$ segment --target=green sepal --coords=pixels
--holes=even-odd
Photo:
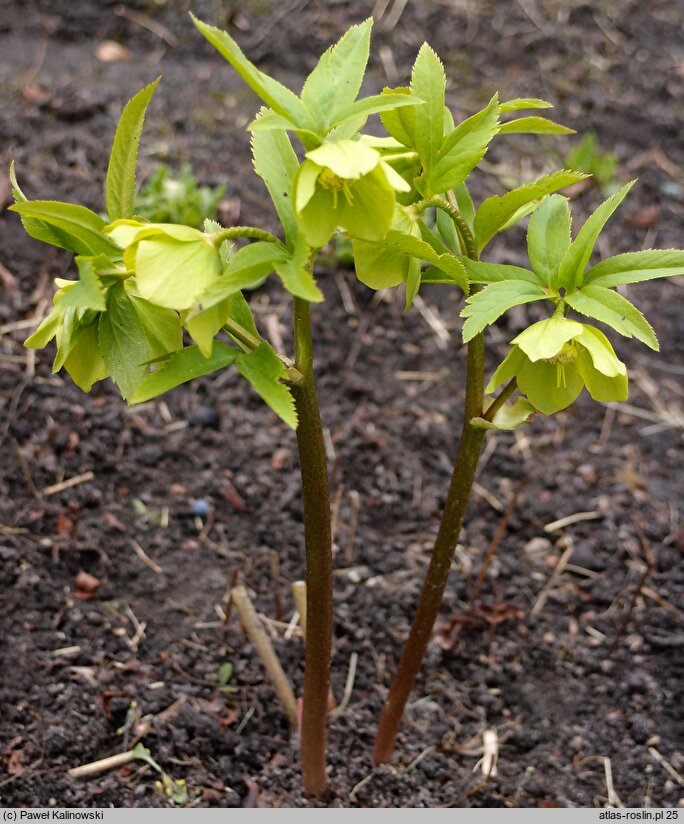
[[[107,311],[99,316],[99,348],[108,370],[126,400],[132,397],[135,390],[149,372],[149,362],[163,355],[180,349],[182,345],[182,331],[179,317],[175,311],[152,304],[135,293],[130,280],[113,286],[109,291],[107,299]]]
[[[95,323],[81,329],[75,338],[68,355],[64,361],[64,367],[76,385],[86,393],[90,392],[94,383],[107,377],[109,373],[107,366],[99,350],[98,327]]]
[[[173,353],[165,360],[157,366],[156,370],[143,379],[136,388],[129,400],[130,405],[144,402],[156,397],[182,384],[201,376],[206,375],[223,368],[234,362],[240,354],[238,350],[221,341],[215,341],[210,357],[205,357],[198,347],[192,346],[181,349]]]
[[[473,226],[479,251],[481,251],[498,232],[513,225],[532,211],[536,205],[544,196],[587,178],[588,174],[567,170],[560,170],[514,189],[501,196],[493,196],[483,202],[476,213]]]
[[[475,293],[466,299],[466,304],[461,313],[461,317],[466,318],[462,331],[464,343],[468,342],[512,307],[547,298],[547,294],[541,286],[524,281],[508,280],[490,284],[480,291]]]
[[[106,180],[106,208],[110,222],[123,218],[133,217],[136,185],[136,170],[138,150],[146,111],[151,98],[161,78],[160,77],[130,99],[124,108],[116,129],[108,165]]]
[[[390,247],[383,243],[353,240],[353,255],[356,274],[357,278],[368,287],[377,290],[394,287],[408,280],[411,262],[411,258],[401,251]],[[397,204],[393,220],[393,230],[404,234],[420,238],[420,229],[417,222],[410,212]]]
[[[547,360],[557,355],[563,348],[565,344],[582,334],[584,328],[583,324],[567,318],[554,316],[535,323],[513,338],[512,343],[517,345],[531,361]]]
[[[293,397],[289,388],[281,382],[287,378],[287,373],[285,367],[280,359],[268,343],[264,342],[250,353],[241,353],[236,359],[236,365],[241,374],[248,380],[259,395],[278,416],[292,429],[296,429],[298,421]]]
[[[494,429],[509,431],[517,429],[522,425],[528,422],[531,416],[537,411],[533,404],[527,398],[519,397],[512,404],[506,403],[495,413],[492,421],[485,420],[482,416],[471,419],[470,424],[476,427],[489,430]]]
[[[580,290],[566,294],[565,299],[566,303],[581,314],[594,318],[610,326],[621,334],[628,338],[635,337],[657,352],[659,348],[658,341],[652,328],[641,312],[628,300],[620,294],[608,288],[591,284],[583,286]]]

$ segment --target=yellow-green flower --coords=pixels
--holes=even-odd
[[[124,250],[123,258],[126,267],[134,273],[138,290],[143,297],[155,305],[180,311],[190,308],[201,293],[220,275],[222,267],[218,250],[211,236],[189,226],[158,223],[145,223],[133,220],[122,219],[116,221],[105,228],[104,232]]]
[[[593,399],[601,402],[624,401],[628,396],[627,368],[617,357],[605,334],[590,326],[567,318],[552,317],[532,325],[513,340],[514,346],[492,377],[485,391],[492,393],[497,386],[514,377],[520,390],[538,410],[549,415],[570,405],[586,386]]]
[[[357,141],[344,139],[327,143],[309,152],[296,174],[293,186],[294,205],[299,224],[308,244],[316,249],[324,246],[339,226],[357,240],[380,241],[391,227],[395,202],[395,191],[409,191],[409,185],[381,156],[377,150]]]

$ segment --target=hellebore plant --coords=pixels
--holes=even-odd
[[[632,184],[601,204],[572,240],[568,199],[555,193],[586,175],[561,169],[475,206],[465,182],[496,136],[511,134],[566,134],[573,131],[537,115],[516,117],[518,111],[547,109],[551,104],[533,97],[502,102],[495,95],[483,110],[457,124],[445,104],[445,75],[440,59],[425,43],[417,55],[409,86],[358,99],[369,54],[371,20],[353,27],[323,55],[298,95],[252,65],[229,34],[192,18],[196,26],[265,104],[250,125],[254,167],[269,191],[279,222],[275,234],[248,225],[225,228],[208,219],[202,229],[144,220],[134,214],[136,156],[145,112],[158,80],[127,103],[116,131],[106,179],[106,219],[79,205],[25,199],[11,170],[15,206],[30,236],[75,253],[79,280],[58,279],[53,310],[25,345],[40,349],[56,338],[55,372],[64,367],[84,392],[109,375],[129,403],[144,402],[196,377],[234,365],[284,422],[296,430],[302,479],[308,617],[301,740],[302,771],[306,793],[324,797],[327,787],[325,747],[332,632],[332,549],[327,464],[314,378],[310,304],[324,300],[312,273],[316,254],[340,231],[351,239],[357,278],[374,290],[404,285],[407,310],[424,282],[459,288],[466,296],[463,331],[468,353],[463,428],[443,516],[411,629],[380,719],[374,751],[376,762],[390,761],[403,711],[432,633],[487,430],[521,427],[535,411],[550,415],[572,404],[584,387],[601,403],[627,398],[627,372],[602,330],[568,316],[571,311],[657,348],[656,336],[642,315],[615,287],[684,272],[684,251],[648,251],[617,255],[588,268],[598,235]],[[294,359],[277,352],[261,337],[242,292],[274,272],[293,299]],[[534,301],[549,301],[549,315],[521,333],[484,388],[484,331],[511,307]],[[494,237],[531,214],[527,235],[530,268],[483,262],[480,256]],[[378,114],[387,133],[380,138],[361,133],[369,116]],[[290,132],[299,140],[301,163],[293,147]],[[194,344],[183,344],[184,329]]]

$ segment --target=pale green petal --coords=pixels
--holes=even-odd
[[[408,192],[412,189],[408,183],[390,164],[383,160],[381,160],[380,165],[389,186],[398,191]]]
[[[584,349],[579,352],[577,367],[593,399],[600,402],[625,401],[628,396],[628,380],[626,372],[614,376],[610,376],[597,369],[588,350]]]
[[[293,184],[295,212],[301,212],[313,197],[317,180],[322,168],[311,161],[305,160],[296,173]]]
[[[103,232],[111,238],[120,248],[125,249],[133,242],[137,234],[147,225],[139,221],[125,219],[121,219],[115,221],[104,228]]]
[[[345,139],[334,142],[328,142],[313,150],[306,153],[306,157],[320,166],[328,168],[341,179],[356,180],[367,174],[377,167],[381,157],[378,151],[358,141]]]
[[[493,374],[484,391],[488,394],[493,393],[498,386],[516,376],[519,369],[528,361],[523,352],[517,347],[513,347]]]
[[[313,248],[321,248],[327,244],[339,224],[339,210],[335,208],[335,200],[334,193],[318,185],[306,206],[297,215],[299,225],[307,243]],[[344,194],[340,192],[337,196],[337,201],[339,206],[340,199],[344,199]]]
[[[220,274],[220,258],[213,244],[200,234],[201,239],[193,243],[181,242],[165,236],[158,236],[138,242],[135,263],[137,285],[141,295],[155,305],[172,309],[181,310],[190,308],[198,295],[202,293]]]
[[[354,238],[362,240],[379,241],[383,239],[391,227],[395,204],[394,190],[388,186],[382,170],[377,168],[359,180],[350,188],[351,202],[348,201],[343,192],[338,193],[339,224]]]
[[[590,353],[595,369],[609,377],[623,376],[627,374],[626,366],[617,358],[612,346],[605,335],[599,330],[583,324],[583,333],[576,338],[577,342],[586,348]]]
[[[577,367],[577,362],[565,364],[562,372],[559,364],[553,364],[544,360],[533,362],[527,360],[517,374],[518,388],[538,410],[545,414],[550,415],[567,407],[578,397],[584,387],[584,382]]]
[[[566,318],[552,317],[536,323],[529,327],[517,336],[512,342],[518,345],[532,361],[544,360],[557,355],[566,343],[582,334],[583,327],[581,323]]]

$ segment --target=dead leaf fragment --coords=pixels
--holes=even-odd
[[[95,57],[102,62],[106,63],[123,62],[132,60],[133,55],[130,51],[116,41],[110,40],[104,40],[97,45],[94,51]]]
[[[90,600],[94,598],[98,589],[102,582],[94,576],[81,570],[75,577],[74,582],[74,597],[83,600]]]

